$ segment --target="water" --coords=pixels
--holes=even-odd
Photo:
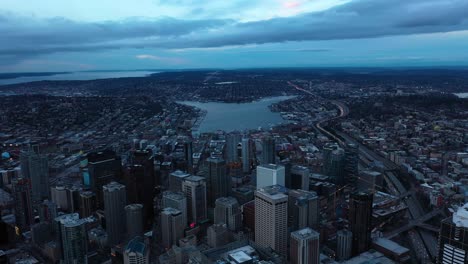
[[[277,97],[271,97],[248,103],[230,103],[208,102],[181,101],[180,103],[199,108],[207,111],[206,117],[204,119],[199,128],[199,132],[213,132],[217,130],[223,130],[227,132],[236,130],[240,131],[248,129],[267,128],[281,123],[285,123],[280,114],[275,112],[271,112],[268,106],[275,103],[289,99],[294,98],[294,96],[279,96]]]
[[[456,96],[460,98],[468,98],[468,93],[455,93]]]
[[[110,78],[133,77],[143,77],[156,72],[148,71],[109,71],[101,72],[95,71],[97,72],[72,72],[63,74],[59,74],[47,76],[39,76],[21,77],[9,79],[0,79],[0,85],[23,83],[36,81],[49,80],[86,80],[103,79]]]

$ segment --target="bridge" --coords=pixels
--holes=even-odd
[[[439,214],[442,214],[442,209],[436,209],[416,219],[411,220],[405,225],[386,234],[385,236],[387,239],[391,239],[404,232],[408,231],[416,226],[419,226],[423,224],[435,216]],[[426,228],[431,225],[425,225]]]

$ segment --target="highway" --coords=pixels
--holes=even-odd
[[[349,109],[344,103],[334,100],[327,100],[289,81],[288,84],[297,90],[313,96],[325,102],[328,101],[336,106],[340,111],[340,115],[319,121],[315,125],[318,131],[333,139],[343,146],[350,143],[359,145],[359,155],[370,162],[377,161],[381,162],[385,168],[385,178],[388,182],[389,188],[393,194],[398,196],[402,195],[406,197],[404,201],[408,209],[410,221],[407,225],[395,230],[394,233],[390,234],[390,238],[405,231],[411,231],[408,235],[417,254],[420,261],[426,262],[430,261],[430,256],[437,257],[437,240],[432,233],[426,230],[418,230],[412,231],[415,226],[423,223],[441,212],[437,211],[433,211],[426,214],[421,205],[415,196],[413,190],[408,191],[398,178],[396,173],[400,168],[394,163],[371,150],[345,133],[338,131],[329,131],[322,126],[329,121],[347,116],[349,113]]]

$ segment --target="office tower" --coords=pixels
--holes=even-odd
[[[256,170],[257,172],[256,178],[257,184],[257,189],[260,188],[273,185],[280,185],[285,186],[285,167],[281,165],[269,164],[265,164],[263,165],[259,165]]]
[[[345,148],[345,165],[346,183],[349,184],[354,185],[358,176],[359,172],[358,170],[359,156],[359,147],[357,144],[349,143]]]
[[[207,211],[206,188],[206,182],[204,177],[194,176],[190,176],[186,178],[182,184],[182,188],[185,195],[187,199],[187,218],[190,223],[196,223],[207,219]]]
[[[275,164],[276,162],[276,146],[275,139],[274,139],[270,137],[264,137],[262,141],[262,164]]]
[[[126,195],[126,191],[125,186],[116,182],[112,182],[108,184],[103,186],[104,207],[106,223],[106,229],[108,236],[108,241],[110,246],[118,244],[124,238],[126,224],[125,223],[125,212],[124,208],[127,202]]]
[[[242,138],[242,169],[244,173],[249,173],[250,171],[250,139],[246,137]]]
[[[442,264],[449,263],[457,264],[468,263],[468,202],[465,205],[457,209],[457,211],[450,217],[443,220],[441,224],[439,236],[439,244],[438,249],[439,249],[437,262]]]
[[[216,200],[216,205],[214,215],[214,224],[225,224],[229,230],[233,231],[237,231],[241,226],[241,219],[242,217],[240,207],[236,199],[232,197],[221,197]]]
[[[287,209],[288,201],[288,197],[285,193],[284,187],[276,185],[274,186],[269,186],[255,191],[255,241],[259,246],[266,247],[270,247],[274,250],[283,255],[287,255],[287,244],[288,234],[287,227],[288,213]]]
[[[80,193],[82,192],[82,188],[81,188],[78,186],[70,186],[66,188],[67,202],[68,210],[69,212],[73,212],[78,211],[80,199]]]
[[[162,235],[162,242],[163,246],[167,249],[171,248],[174,245],[184,236],[184,232],[185,224],[183,221],[183,217],[182,212],[174,208],[164,208],[161,212],[161,216],[160,214],[161,219]]]
[[[103,186],[113,181],[120,180],[121,178],[121,161],[120,157],[116,156],[116,152],[109,150],[105,150],[107,151],[89,153],[87,156],[88,163],[89,183],[90,188],[96,195],[96,203],[98,209],[103,209],[104,204],[103,199]]]
[[[17,178],[12,180],[12,193],[14,200],[15,215],[16,221],[16,225],[21,231],[28,230],[33,223],[34,219],[32,208],[31,193],[31,189],[30,180],[26,178]]]
[[[66,188],[64,187],[66,186],[59,185],[57,186],[51,187],[51,198],[53,202],[57,204],[58,208],[59,208],[63,211],[69,211],[68,197]]]
[[[40,154],[38,150],[34,151],[32,149],[27,151],[22,151],[20,154],[21,171],[22,177],[30,180],[31,188],[31,197],[33,201],[41,201],[45,198],[49,198],[49,180],[48,161],[47,156]]]
[[[226,161],[229,162],[237,162],[239,157],[238,156],[238,145],[241,140],[241,135],[237,133],[226,134]]]
[[[174,208],[178,210],[182,213],[184,221],[183,221],[184,227],[188,224],[187,217],[187,198],[186,198],[184,193],[179,191],[180,192],[176,192],[166,191],[163,193],[162,204],[162,208],[165,208],[169,207]]]
[[[189,174],[179,170],[172,172],[169,176],[169,190],[176,192],[182,190],[182,183],[185,178],[191,175]]]
[[[42,222],[51,222],[56,218],[57,214],[57,206],[54,202],[47,200],[46,200],[41,204],[39,205],[39,209],[38,209],[41,223]]]
[[[77,213],[72,214],[64,215],[56,218],[56,221],[59,226],[59,231],[62,256],[63,263],[68,264],[77,264],[81,263],[83,264],[87,263],[87,243],[88,243],[86,227],[86,219],[80,219]]]
[[[291,264],[319,264],[320,262],[319,233],[315,231],[310,228],[304,228],[291,233],[290,248],[290,260]]]
[[[243,215],[242,219],[243,223],[243,227],[244,227],[253,233],[255,232],[255,200],[252,200],[242,205],[242,215]]]
[[[339,230],[337,233],[337,243],[336,258],[338,261],[342,261],[347,260],[351,257],[352,251],[352,232],[348,230]]]
[[[327,144],[323,150],[323,165],[322,172],[326,175],[332,177],[334,183],[341,186],[345,184],[345,170],[344,172],[345,164],[345,151],[336,144]]]
[[[145,226],[149,228],[153,214],[153,203],[155,183],[154,160],[151,150],[139,150],[132,152],[130,165],[126,166],[124,175],[125,181],[125,187],[127,191],[127,199],[129,203],[137,203],[143,205],[144,219],[149,220],[145,222]]]
[[[232,238],[232,234],[229,230],[225,224],[215,224],[210,226],[207,230],[207,243],[210,247],[215,248],[221,247],[231,242]]]
[[[149,264],[150,262],[149,256],[150,250],[141,237],[137,237],[131,240],[130,240],[126,247],[123,255],[124,259],[124,264]]]
[[[127,237],[129,238],[133,238],[137,236],[142,236],[144,228],[143,227],[143,205],[141,204],[132,204],[125,206],[126,223]]]
[[[83,218],[91,216],[97,209],[96,206],[96,196],[93,192],[89,191],[85,191],[80,193],[80,200],[79,204],[80,212],[80,216]]]
[[[290,176],[290,181],[291,185],[287,188],[293,189],[296,189],[309,190],[309,178],[310,172],[308,168],[303,166],[302,166],[295,165],[291,167]]]
[[[352,232],[352,255],[358,255],[366,251],[370,248],[371,242],[371,234],[372,226],[371,224],[372,216],[373,194],[369,192],[363,192],[361,191],[352,193],[350,197],[349,212],[350,231]]]
[[[299,190],[290,190],[288,194],[288,213],[289,217],[288,222],[288,226],[293,230],[297,230],[308,227],[314,228],[318,228],[319,222],[319,200],[316,192],[310,191]]]
[[[382,173],[376,171],[364,170],[359,173],[359,176],[357,180],[357,186],[359,190],[366,191],[374,192],[381,189],[383,184],[383,177]]]
[[[207,159],[208,170],[207,181],[207,196],[208,206],[213,207],[217,198],[229,196],[231,189],[231,178],[227,173],[226,166],[226,162],[220,158],[211,157]]]
[[[287,187],[289,189],[293,188],[292,187],[292,180],[291,175],[292,165],[289,159],[285,159],[287,160],[283,160],[278,164],[285,167],[285,187]],[[294,188],[297,189],[299,188]]]
[[[184,154],[187,165],[188,171],[192,171],[193,167],[193,145],[192,140],[189,139],[184,142]]]

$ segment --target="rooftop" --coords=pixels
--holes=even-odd
[[[463,206],[458,208],[458,209],[453,215],[452,220],[454,224],[458,227],[461,227],[468,228],[468,203],[467,203]]]
[[[319,233],[310,228],[305,228],[293,232],[291,233],[291,237],[294,237],[300,239],[304,239],[317,238],[319,237]]]

